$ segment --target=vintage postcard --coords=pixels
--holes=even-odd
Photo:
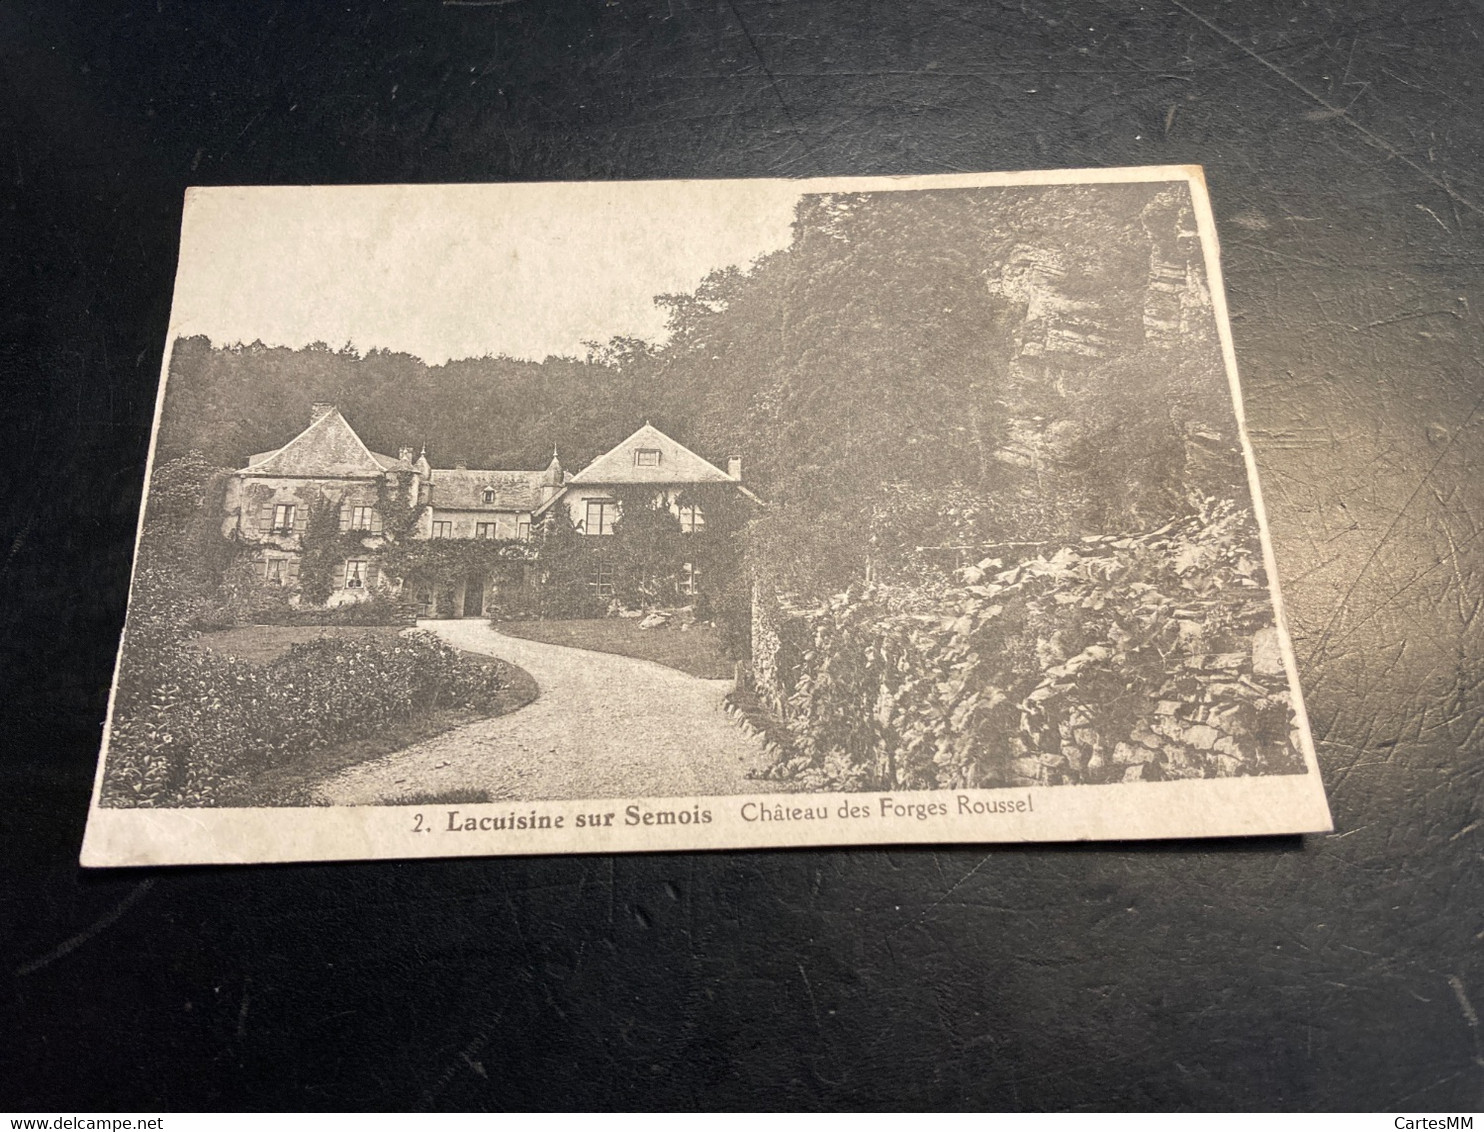
[[[92,866],[905,843],[1168,838],[1324,831],[1332,828],[1298,684],[1242,409],[1210,206],[1198,167],[808,180],[196,189],[189,193],[129,603],[82,860]]]

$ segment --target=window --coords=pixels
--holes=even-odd
[[[583,528],[587,535],[613,535],[614,526],[618,518],[619,509],[617,501],[590,500],[586,501],[586,520]]]
[[[681,529],[682,533],[695,533],[701,531],[705,524],[704,516],[698,506],[692,504],[679,506],[678,510]]]
[[[290,535],[294,533],[296,506],[292,504],[279,504],[274,507],[272,518],[271,533]]]
[[[355,505],[344,503],[340,507],[339,521],[340,531],[363,531],[375,534],[383,533],[381,521],[374,507],[367,505]]]
[[[270,583],[291,586],[299,581],[299,566],[297,560],[287,557],[270,556],[263,561],[264,580]]]
[[[482,498],[484,504],[493,504],[496,500],[496,493],[494,489],[490,488],[483,489]]]
[[[518,521],[517,538],[522,541],[529,541],[531,532],[531,521],[527,518],[523,518]]]
[[[346,562],[345,583],[345,589],[365,589],[367,575],[366,570],[367,562],[361,559],[351,559]]]
[[[677,581],[677,589],[680,594],[688,596],[694,596],[700,593],[700,585],[701,571],[690,563],[685,563],[681,568]]]
[[[499,537],[498,530],[498,521],[494,522],[482,522],[476,524],[476,538],[481,539],[495,539]]]
[[[453,523],[450,521],[434,521],[432,525],[432,538],[437,539],[453,538]]]
[[[591,566],[588,586],[591,594],[600,599],[607,599],[613,597],[613,579],[612,564],[604,558],[595,558]]]
[[[639,467],[659,467],[661,459],[661,451],[656,449],[636,449],[635,454],[635,464]]]

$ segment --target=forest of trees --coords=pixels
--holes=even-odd
[[[579,468],[646,420],[711,458],[741,452],[749,485],[767,502],[748,531],[749,552],[782,589],[819,597],[865,577],[923,569],[915,549],[1058,540],[1109,530],[1147,530],[1192,507],[1192,496],[1243,494],[1236,430],[1183,184],[940,190],[807,196],[797,206],[792,245],[747,266],[718,269],[691,293],[657,296],[668,313],[668,337],[660,343],[624,338],[593,344],[585,358],[476,358],[431,366],[408,354],[319,344],[300,349],[180,339],[174,349],[156,460],[198,452],[211,464],[240,467],[249,453],[278,446],[301,429],[313,401],[335,401],[373,450],[426,443],[435,465],[540,468],[556,445],[567,468]],[[1177,309],[1177,327],[1158,334],[1157,303]],[[1198,467],[1187,458],[1195,435],[1209,452]]]

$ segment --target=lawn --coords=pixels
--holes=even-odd
[[[263,771],[229,789],[219,804],[234,806],[298,806],[319,804],[314,792],[316,784],[341,770],[387,755],[476,720],[508,714],[536,700],[540,690],[534,678],[521,667],[481,654],[461,653],[470,662],[501,668],[503,687],[485,707],[437,707],[367,737],[348,740],[305,753],[294,762]],[[394,637],[404,630],[394,626],[245,626],[201,635],[193,642],[203,650],[234,657],[257,666],[265,666],[299,642],[323,637]],[[473,797],[447,800],[474,801]]]
[[[705,679],[731,679],[734,674],[734,662],[725,655],[718,630],[708,625],[694,624],[684,631],[674,627],[645,630],[638,629],[638,620],[629,618],[499,622],[492,626],[499,632],[518,638],[644,659]]]

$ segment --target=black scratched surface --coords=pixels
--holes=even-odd
[[[1,1106],[47,1110],[879,1106],[1455,1109],[1484,1105],[1484,873],[1480,860],[1484,383],[1480,358],[1484,238],[1484,10],[1475,3],[937,0],[855,3],[665,0],[344,3],[23,3],[0,6],[0,630]],[[1176,162],[1205,164],[1217,215],[1249,417],[1337,834],[1239,843],[742,853],[92,873],[75,866],[125,591],[185,185],[906,173]]]

